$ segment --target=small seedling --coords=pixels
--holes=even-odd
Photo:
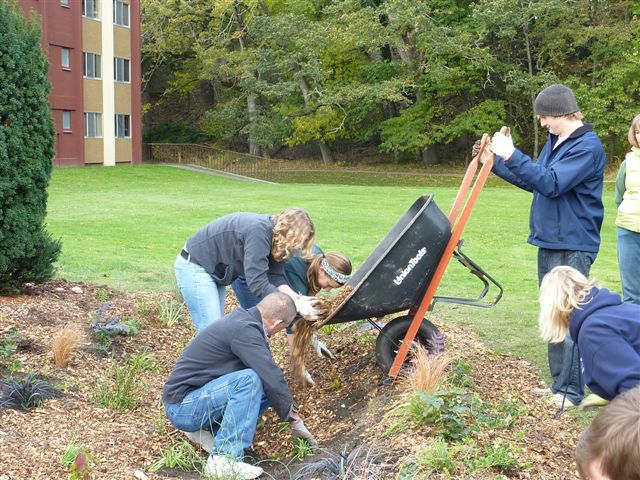
[[[194,471],[202,469],[203,465],[203,459],[199,453],[192,444],[186,441],[183,441],[163,450],[160,458],[149,467],[150,472],[155,473],[168,468],[176,468],[185,471]]]
[[[334,391],[339,391],[342,387],[342,385],[340,379],[337,378],[331,383],[330,388]]]
[[[143,395],[145,389],[145,385],[138,377],[138,371],[136,367],[128,364],[120,366],[114,365],[109,374],[105,375],[99,382],[98,386],[98,390],[95,396],[96,403],[100,406],[117,410],[127,410],[135,408],[139,403]]]
[[[36,373],[30,373],[21,380],[10,380],[6,381],[0,392],[0,407],[27,410],[41,405],[44,400],[53,398],[59,395],[57,390],[48,383],[43,380],[37,378]]]
[[[142,372],[146,371],[150,371],[156,368],[157,363],[157,359],[154,354],[148,352],[144,352],[139,354],[133,355],[126,359],[126,363],[136,370]]]
[[[101,302],[105,302],[109,300],[109,294],[107,290],[103,289],[98,289],[96,292],[96,296],[97,300]]]
[[[309,442],[304,439],[300,438],[296,438],[295,440],[293,456],[297,459],[301,461],[308,456],[313,455],[313,447],[309,443]]]
[[[73,442],[67,446],[67,447],[61,459],[61,463],[70,470],[69,480],[84,480],[89,478],[89,474],[91,463],[93,462],[93,458],[88,451],[83,445]]]
[[[0,356],[7,357],[17,352],[18,346],[23,339],[16,327],[10,327],[8,331],[4,333],[0,339]]]
[[[173,327],[177,323],[183,320],[184,316],[183,311],[184,303],[180,303],[173,300],[165,300],[160,306],[160,320],[163,325],[167,327]]]

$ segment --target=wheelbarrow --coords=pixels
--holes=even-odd
[[[321,321],[317,326],[367,319],[379,332],[376,344],[376,359],[391,380],[396,378],[405,360],[411,344],[417,339],[431,353],[438,353],[444,349],[443,337],[436,326],[425,317],[427,312],[431,312],[438,301],[487,308],[493,307],[502,297],[503,290],[500,284],[477,264],[462,252],[463,243],[460,236],[490,172],[493,162],[493,156],[486,148],[488,136],[484,135],[481,142],[480,151],[469,164],[448,217],[441,211],[431,194],[419,197],[352,276],[347,284],[352,290],[325,320]],[[483,285],[476,299],[434,295],[452,256],[480,280]],[[407,314],[393,319],[381,327],[374,319],[406,310]],[[491,285],[497,287],[497,295],[489,300],[485,299],[491,289]],[[481,167],[476,178],[480,163]]]

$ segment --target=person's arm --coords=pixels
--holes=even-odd
[[[269,237],[264,232],[254,229],[245,237],[243,266],[245,279],[250,291],[259,298],[263,298],[268,294],[276,292],[279,285],[286,285],[286,281],[282,265],[272,261],[270,261],[271,245]]]
[[[553,198],[561,195],[567,192],[584,180],[592,176],[597,167],[593,153],[586,149],[575,149],[547,166],[543,166],[539,162],[533,163],[529,157],[516,150],[507,163],[506,167],[534,190],[546,197]]]
[[[613,330],[611,326],[599,324],[595,327],[590,327],[585,331],[580,331],[580,340],[587,333],[589,341],[579,341],[580,352],[584,359],[585,377],[590,378],[612,399],[617,395],[636,386],[640,385],[640,356],[621,334]]]
[[[263,333],[258,329],[262,326],[254,323],[249,323],[240,330],[238,337],[231,342],[231,350],[242,362],[246,367],[254,370],[261,379],[265,393],[271,404],[281,420],[286,421],[294,402],[281,369],[274,363],[272,355]]]
[[[626,188],[626,159],[621,164],[616,178],[615,189],[615,203],[618,208],[622,202]]]
[[[506,163],[502,157],[496,155],[494,159],[494,163],[491,171],[499,177],[515,186],[527,191],[532,192],[533,190],[530,186],[511,171],[506,165]],[[529,158],[516,149],[516,150],[512,156],[517,152],[526,157]]]

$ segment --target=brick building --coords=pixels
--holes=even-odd
[[[43,48],[49,59],[49,78],[52,86],[49,99],[56,128],[56,154],[54,160],[55,166],[75,166],[91,164],[112,165],[119,163],[140,163],[142,146],[141,131],[141,61],[140,0],[17,0],[25,13],[35,10],[41,19]]]

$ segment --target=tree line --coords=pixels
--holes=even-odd
[[[548,84],[562,82],[574,89],[587,122],[593,124],[605,144],[609,158],[618,158],[628,147],[625,140],[629,122],[640,110],[640,5],[639,1],[569,0],[142,0],[144,85],[161,82],[162,92],[148,108],[156,107],[169,98],[185,97],[197,89],[207,92],[207,105],[191,123],[221,147],[244,145],[251,154],[260,155],[283,146],[314,145],[327,163],[333,161],[337,145],[367,144],[398,159],[418,158],[427,163],[438,163],[444,151],[467,150],[478,135],[508,124],[522,149],[536,152],[545,138],[531,107],[537,93]]]

